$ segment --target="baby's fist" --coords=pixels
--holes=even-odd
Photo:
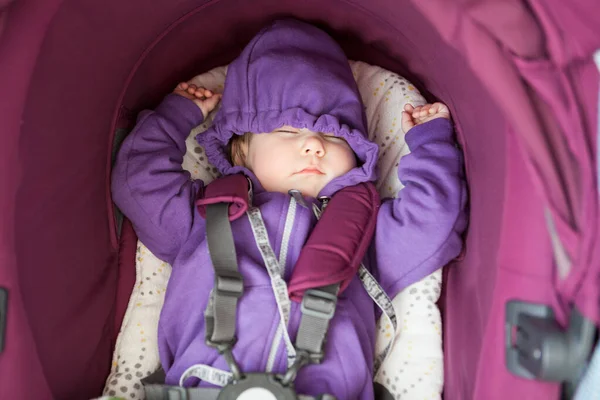
[[[222,96],[221,94],[216,94],[209,90],[186,82],[180,82],[172,93],[174,93],[191,100],[199,107],[202,112],[204,119],[216,107]]]
[[[450,115],[448,107],[444,104],[439,102],[434,103],[416,107],[416,108],[409,104],[406,104],[402,113],[402,127],[404,132],[406,133],[415,126],[439,118],[443,118],[450,119]]]

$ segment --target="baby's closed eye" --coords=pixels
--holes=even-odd
[[[344,141],[346,140],[342,137],[331,134],[321,134],[321,136],[328,140],[333,141]]]
[[[297,129],[292,127],[284,126],[283,127],[276,129],[271,133],[275,133],[292,134],[298,134],[300,131]]]

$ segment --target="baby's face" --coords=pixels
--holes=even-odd
[[[335,136],[312,132],[308,130],[285,126],[270,133],[253,135],[246,153],[246,166],[252,170],[264,188],[268,191],[287,193],[290,189],[296,189],[306,196],[316,197],[321,190],[333,179],[343,175],[355,167],[356,161],[353,151],[345,140]]]

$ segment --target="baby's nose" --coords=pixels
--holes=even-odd
[[[323,143],[321,139],[315,135],[311,137],[307,138],[304,144],[302,151],[304,155],[315,155],[322,158],[325,154],[325,148]]]

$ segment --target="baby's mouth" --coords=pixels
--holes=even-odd
[[[309,167],[302,169],[302,170],[295,173],[296,174],[307,174],[307,175],[311,174],[320,175],[324,175],[324,174],[319,168],[315,167]]]

